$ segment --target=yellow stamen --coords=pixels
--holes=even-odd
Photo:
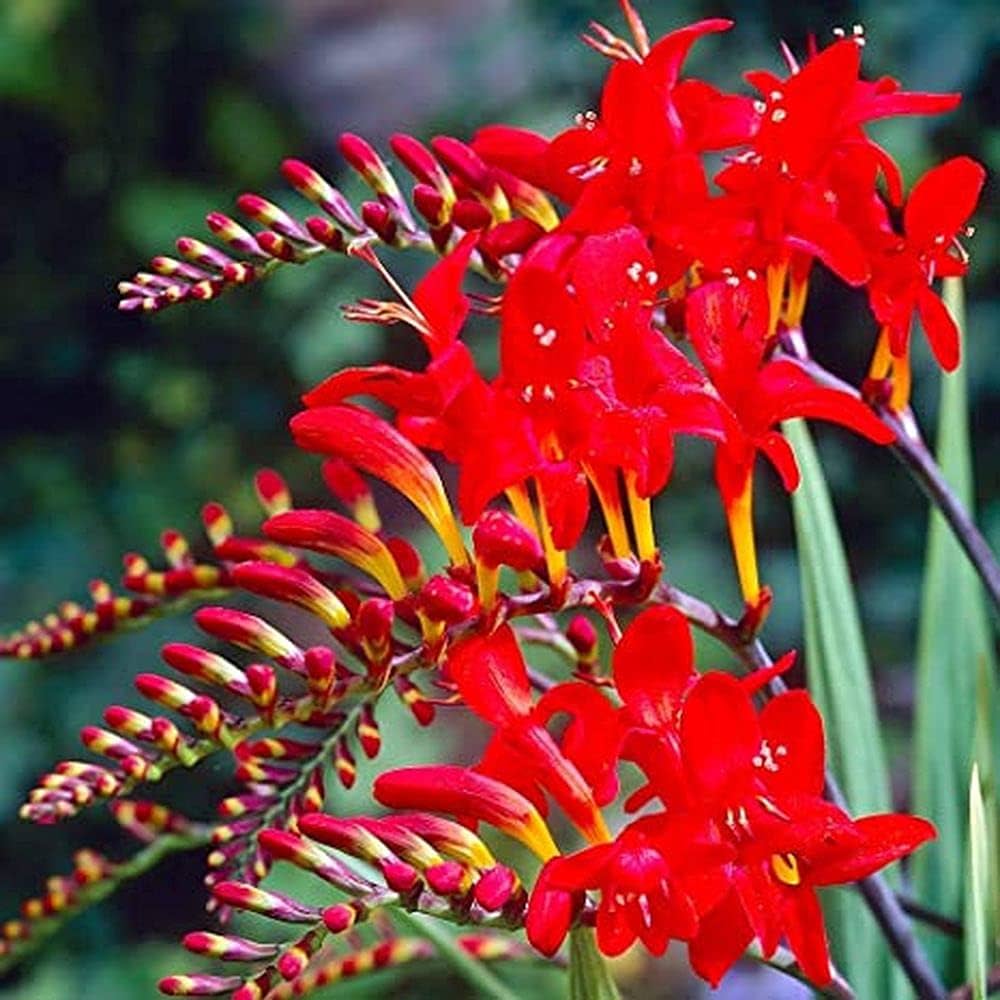
[[[808,277],[800,279],[792,277],[789,282],[789,292],[785,315],[786,326],[790,328],[797,328],[801,327],[808,294]]]
[[[540,536],[539,528],[528,492],[523,483],[508,488],[505,492],[515,515],[536,537]]]
[[[500,572],[499,567],[489,566],[477,558],[476,565],[476,571],[478,595],[482,608],[488,612],[492,610],[496,601]]]
[[[881,380],[887,377],[892,363],[892,357],[889,342],[889,333],[887,327],[883,327],[880,332],[870,365],[868,375],[871,380]]]
[[[634,473],[627,473],[626,478],[626,493],[628,500],[633,530],[640,559],[644,561],[651,561],[655,559],[657,552],[652,517],[650,499],[640,497],[635,487],[636,477]]]
[[[797,857],[793,854],[776,854],[771,855],[771,867],[776,878],[785,885],[794,886],[801,884],[801,876]]]
[[[631,547],[617,480],[613,475],[600,475],[588,465],[585,470],[589,480],[593,486],[605,521],[612,550],[616,558],[628,558],[631,554]]]
[[[538,513],[540,533],[551,587],[560,587],[565,580],[567,572],[567,566],[566,553],[555,546],[552,536],[552,530],[545,509],[545,498],[540,484],[536,479],[536,487],[538,499]]]
[[[744,489],[727,507],[726,511],[730,535],[742,593],[747,604],[755,605],[760,595],[760,589],[752,513],[753,498],[752,493],[752,473],[747,479]]]
[[[769,264],[766,273],[766,281],[769,309],[768,337],[774,336],[777,331],[778,321],[782,313],[788,264],[786,260],[778,264]]]
[[[890,408],[897,413],[906,409],[909,404],[911,385],[911,367],[908,353],[901,357],[893,356],[892,361],[893,372],[892,383],[892,391],[890,399]]]

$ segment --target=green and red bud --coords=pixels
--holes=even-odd
[[[294,669],[302,660],[302,650],[290,639],[263,619],[246,612],[224,607],[206,607],[197,611],[194,616],[195,623],[205,632],[240,648],[260,653]]]
[[[342,226],[356,233],[363,233],[363,225],[357,216],[353,208],[341,192],[334,187],[312,167],[297,159],[286,159],[281,166],[281,172],[290,185],[297,191],[320,208]]]
[[[225,935],[204,931],[195,931],[185,935],[182,942],[184,947],[193,953],[227,961],[252,962],[266,961],[274,957],[279,951],[278,945],[253,941],[236,935]]]
[[[241,882],[223,881],[213,886],[212,891],[214,898],[224,905],[269,917],[276,920],[292,923],[313,923],[320,918],[320,911],[315,908],[304,904],[286,895]]]
[[[209,684],[215,685],[241,696],[248,696],[249,689],[245,673],[234,664],[220,655],[186,643],[171,643],[164,646],[161,651],[161,657],[170,666],[179,672]]]
[[[356,567],[375,579],[394,600],[406,596],[407,588],[390,550],[382,540],[353,520],[328,510],[294,510],[279,514],[266,521],[263,526],[264,535],[280,543],[335,556]]]
[[[240,587],[253,593],[300,606],[316,615],[332,629],[343,628],[350,622],[350,615],[338,597],[321,582],[304,570],[261,562],[239,564],[232,571],[233,581]]]
[[[192,973],[166,976],[158,981],[158,988],[161,993],[168,996],[220,996],[231,993],[244,982],[241,976],[222,976]]]
[[[373,787],[373,796],[384,806],[401,809],[431,809],[486,822],[523,843],[545,861],[559,852],[544,821],[532,803],[517,791],[498,781],[466,768],[450,765],[401,768],[378,776]]]

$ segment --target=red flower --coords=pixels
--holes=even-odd
[[[597,912],[597,946],[609,957],[623,953],[638,938],[654,955],[662,955],[671,939],[690,940],[697,932],[699,917],[723,899],[728,885],[722,866],[733,854],[732,849],[712,836],[710,829],[689,818],[674,818],[661,814],[635,821],[624,828],[613,843],[593,846],[577,853],[552,859],[546,864],[543,876],[546,891],[559,890],[572,894],[598,888],[601,897]],[[544,921],[537,913],[532,921],[532,909],[550,904],[545,892],[529,901],[529,939],[535,944],[531,929],[544,926],[543,940],[547,947],[568,930],[568,923],[559,928],[551,915]]]
[[[903,237],[883,236],[881,252],[874,259],[874,275],[868,292],[872,309],[883,328],[880,344],[870,374],[875,379],[886,377],[891,363],[893,371],[893,409],[903,409],[909,400],[909,340],[914,312],[918,314],[936,359],[945,370],[952,371],[959,363],[959,332],[950,313],[930,287],[935,278],[965,275],[968,257],[958,241],[977,203],[985,178],[984,167],[967,157],[956,157],[932,169],[916,182],[903,211]]]
[[[770,299],[769,332],[773,333],[782,314],[788,326],[800,325],[812,259],[818,258],[850,285],[866,283],[871,273],[867,232],[854,226],[872,200],[879,201],[874,184],[880,171],[885,177],[892,201],[899,203],[899,169],[889,155],[865,135],[862,126],[868,121],[893,115],[937,113],[954,108],[959,96],[901,92],[896,82],[886,77],[873,83],[859,80],[862,38],[844,39],[815,54],[800,68],[792,63],[787,80],[762,70],[746,74],[762,95],[756,105],[759,125],[747,150],[726,166],[716,179],[726,196],[710,204],[701,227],[691,228],[692,252],[716,273],[726,266],[740,273],[748,269],[767,274]],[[787,306],[784,301],[786,278],[790,279]]]
[[[808,694],[797,690],[770,701],[758,716],[741,682],[725,674],[711,673],[698,680],[686,698],[679,728],[684,770],[698,808],[713,816],[721,833],[739,854],[731,872],[731,893],[714,914],[708,914],[691,946],[691,962],[698,973],[715,984],[756,935],[765,954],[771,954],[783,934],[806,975],[821,986],[830,981],[826,936],[815,888],[859,879],[910,853],[936,833],[924,819],[893,813],[856,820],[822,799],[824,759],[822,722]]]
[[[548,792],[591,843],[611,839],[595,797],[595,786],[605,803],[615,796],[618,783],[612,778],[617,760],[617,729],[614,710],[601,694],[584,684],[564,684],[550,690],[536,706],[531,692],[526,667],[512,630],[506,625],[486,637],[474,637],[456,645],[447,658],[446,669],[469,708],[495,728],[495,734],[477,770],[498,779],[522,792],[545,812],[545,801],[539,790]],[[560,744],[544,727],[556,712],[568,712],[572,720]]]
[[[761,593],[757,569],[752,517],[753,470],[757,454],[762,452],[777,470],[787,491],[792,491],[798,486],[799,474],[792,449],[774,426],[793,417],[819,418],[846,426],[876,443],[888,444],[894,435],[864,404],[845,393],[816,385],[795,363],[785,360],[765,360],[767,329],[767,304],[758,282],[740,282],[735,285],[714,282],[691,292],[687,304],[687,329],[696,350],[725,405],[724,436],[716,451],[716,479],[726,512],[743,595],[750,606],[758,603]]]

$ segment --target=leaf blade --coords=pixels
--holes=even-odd
[[[809,687],[825,719],[829,758],[851,807],[856,813],[883,812],[890,808],[888,769],[879,724],[871,675],[847,560],[823,471],[810,434],[803,421],[789,421],[782,429],[795,450],[803,479],[792,500],[801,579],[806,667]],[[898,996],[902,981],[869,913],[859,897],[842,893],[824,901],[835,960],[860,996]]]

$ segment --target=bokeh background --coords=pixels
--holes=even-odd
[[[214,497],[252,524],[251,474],[260,464],[280,467],[304,501],[321,497],[315,461],[293,453],[285,427],[300,392],[340,365],[363,362],[384,350],[405,361],[404,337],[345,325],[337,307],[370,289],[367,276],[332,257],[211,305],[182,307],[150,319],[116,313],[114,284],[181,234],[201,235],[203,216],[248,189],[282,198],[276,166],[285,155],[300,156],[336,176],[335,136],[348,127],[382,143],[392,131],[467,133],[497,118],[552,131],[595,103],[604,61],[573,39],[594,16],[619,24],[613,0],[170,0],[5,0],[0,7],[0,116],[5,167],[0,182],[0,301],[0,632],[68,597],[81,598],[92,576],[115,578],[123,551],[155,552],[159,530],[171,525],[197,536],[199,506]],[[962,90],[966,101],[950,117],[891,122],[874,129],[912,179],[939,158],[963,152],[995,165],[1000,151],[998,21],[990,0],[871,0],[826,3],[651,1],[640,5],[654,34],[704,15],[732,16],[738,24],[729,37],[700,43],[688,67],[734,89],[743,67],[778,67],[777,38],[800,48],[808,32],[861,22],[867,31],[866,73],[896,75],[911,89]],[[53,761],[77,754],[76,732],[112,700],[129,699],[131,676],[155,663],[158,642],[188,634],[177,619],[109,645],[43,664],[0,663],[0,920],[84,843],[122,854],[129,844],[98,811],[59,828],[33,829],[13,818],[24,793]],[[891,745],[903,774],[926,506],[907,478],[883,453],[822,430],[818,433],[850,554]],[[202,922],[201,858],[180,858],[69,926],[44,954],[0,983],[0,996],[25,1000],[150,997],[157,976],[185,965],[173,939]],[[995,338],[1000,302],[989,278],[996,273],[998,235],[990,185],[972,244],[969,364],[981,520],[995,547],[1000,543],[1000,366]],[[705,448],[685,447],[674,484],[657,514],[673,574],[682,585],[735,608],[735,591]],[[855,381],[866,366],[874,329],[861,299],[819,278],[807,317],[811,341],[829,364]],[[800,643],[798,586],[787,503],[769,479],[759,491],[764,575],[779,595],[767,638],[775,649]],[[226,787],[226,767],[219,763],[176,791],[194,815],[207,815]],[[923,425],[932,427],[939,378],[920,348],[915,403]],[[432,970],[377,987],[408,997],[448,988]],[[640,986],[644,997],[699,995],[680,978],[660,976]],[[464,732],[425,733],[427,760]],[[753,995],[790,996],[773,981]],[[399,260],[403,276],[426,265]],[[548,995],[538,979],[526,995]]]

